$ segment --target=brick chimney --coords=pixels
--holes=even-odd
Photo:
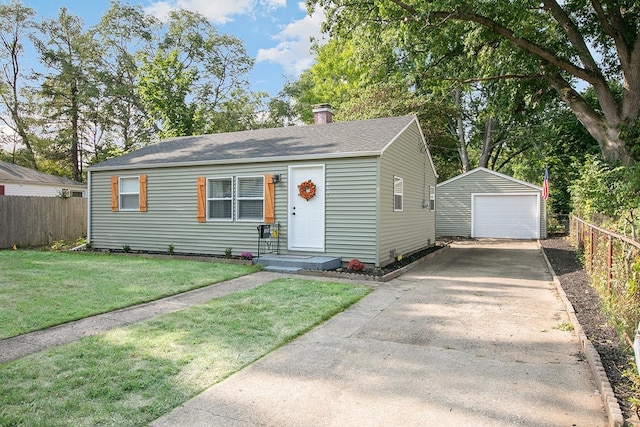
[[[314,124],[323,124],[332,123],[333,112],[331,104],[319,104],[313,106]]]

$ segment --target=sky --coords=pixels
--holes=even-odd
[[[233,35],[242,40],[249,56],[255,59],[255,65],[250,76],[251,90],[256,91],[266,91],[272,96],[277,95],[286,80],[298,77],[301,72],[313,63],[313,57],[310,51],[312,37],[318,39],[322,38],[320,27],[324,17],[320,11],[308,16],[304,1],[278,0],[120,0],[122,4],[141,5],[146,12],[161,19],[166,16],[170,10],[181,8],[200,13],[205,16],[215,25],[219,32]],[[68,12],[83,19],[86,27],[93,26],[109,8],[111,0],[22,0],[23,5],[33,8],[36,12],[38,20],[45,18],[55,18],[62,6],[66,7]],[[5,4],[9,0],[0,0]]]

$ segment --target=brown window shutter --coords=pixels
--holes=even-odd
[[[264,202],[265,210],[264,219],[265,223],[275,223],[275,185],[273,182],[273,175],[265,175],[264,179],[265,183],[264,190]]]
[[[197,180],[197,222],[206,222],[205,196],[206,194],[206,177],[198,177]]]
[[[139,178],[139,209],[142,213],[147,211],[147,174],[142,174]]]
[[[111,207],[113,212],[118,212],[119,210],[119,197],[118,180],[118,176],[111,176]]]

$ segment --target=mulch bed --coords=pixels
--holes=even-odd
[[[634,369],[632,362],[632,356],[624,349],[629,347],[621,342],[616,331],[609,323],[606,317],[601,310],[601,302],[598,292],[590,285],[588,276],[577,257],[576,250],[566,238],[558,237],[541,240],[544,251],[556,274],[567,296],[574,308],[577,318],[585,333],[598,352],[610,383],[625,417],[628,421],[634,414],[634,410],[629,402],[631,397],[640,398],[639,394],[634,392],[632,382],[623,376],[623,372],[628,369]]]
[[[340,268],[332,271],[367,276],[380,277],[400,269],[426,256],[443,248],[445,246],[439,245],[435,245],[416,252],[408,256],[402,257],[402,259],[386,266],[382,268],[366,268],[357,271],[345,268]]]

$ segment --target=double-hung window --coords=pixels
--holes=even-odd
[[[207,203],[207,210],[208,214],[207,218],[211,220],[225,220],[229,221],[233,219],[232,205],[233,189],[233,178],[217,178],[208,180]]]
[[[264,221],[264,176],[254,176],[252,177],[237,177],[236,180],[236,220],[241,221]]]
[[[119,190],[119,210],[140,210],[140,191],[139,176],[133,177],[120,177],[118,186]]]
[[[394,211],[403,211],[403,178],[398,177],[394,176],[394,185],[393,189],[394,193]]]

